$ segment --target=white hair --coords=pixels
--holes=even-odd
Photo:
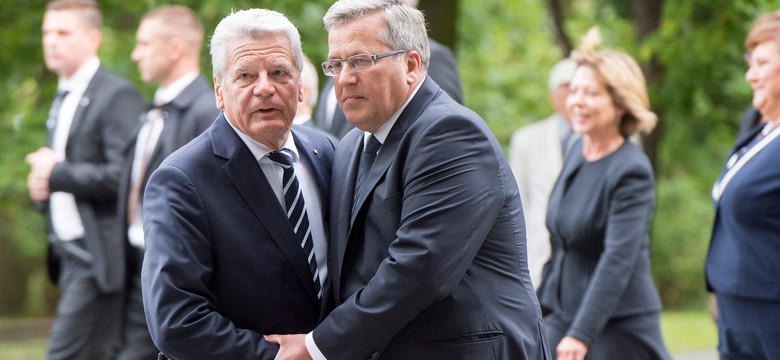
[[[249,9],[247,10],[233,11],[219,22],[211,39],[210,50],[212,61],[213,75],[222,81],[227,66],[228,48],[236,40],[244,38],[257,39],[267,34],[284,34],[289,41],[289,46],[292,54],[294,65],[300,75],[303,65],[303,56],[301,45],[300,35],[296,27],[282,14],[274,11],[263,9]]]

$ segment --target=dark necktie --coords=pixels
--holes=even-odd
[[[312,236],[303,196],[293,166],[292,155],[288,149],[282,149],[268,154],[268,157],[274,162],[283,168],[283,179],[282,183],[287,217],[293,227],[296,237],[306,256],[308,261],[317,298],[321,300],[322,292],[318,274],[318,268],[314,250]]]
[[[364,149],[360,165],[358,170],[358,174],[353,199],[353,214],[356,210],[357,201],[360,189],[369,173],[375,159],[378,151],[382,144],[374,135],[371,135],[368,140],[364,145]]]
[[[61,106],[64,99],[68,92],[67,90],[58,90],[56,95],[52,103],[48,116],[46,124],[48,132],[48,143],[51,147],[52,138]]]

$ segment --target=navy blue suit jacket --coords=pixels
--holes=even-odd
[[[521,204],[516,183],[500,146],[488,127],[478,115],[455,102],[428,77],[399,117],[382,146],[357,198],[357,210],[354,217],[351,212],[357,167],[362,149],[363,132],[355,128],[337,146],[331,189],[331,239],[328,266],[337,307],[313,332],[314,341],[329,360],[374,358],[411,360],[420,359],[545,359],[546,341],[539,305],[532,287],[526,263],[525,232]]]
[[[263,334],[307,333],[316,325],[325,310],[316,297],[307,261],[284,211],[252,153],[220,114],[209,129],[166,159],[148,181],[143,203],[146,250],[142,273],[143,297],[150,333],[157,347],[171,359],[273,359],[279,347],[262,339]],[[326,205],[334,145],[324,136],[303,126],[294,126],[292,133],[301,158],[310,165],[322,196],[322,203]]]
[[[780,158],[780,138],[776,138],[744,165],[733,177],[724,190],[719,200],[714,201],[715,215],[711,240],[706,262],[706,280],[708,290],[748,298],[780,301],[780,262],[777,257],[780,253]],[[755,138],[763,126],[757,126],[738,140],[728,159]]]

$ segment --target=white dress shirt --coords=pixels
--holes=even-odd
[[[69,91],[62,101],[57,118],[52,139],[52,148],[56,154],[58,163],[66,160],[65,152],[72,123],[78,107],[89,105],[90,99],[83,96],[89,84],[100,66],[100,60],[94,56],[78,69],[69,79],[61,77],[58,84],[58,91]],[[58,238],[63,241],[70,241],[85,238],[85,229],[77,207],[74,195],[67,192],[54,192],[50,194],[49,205],[53,231]]]
[[[311,230],[316,261],[318,269],[320,285],[324,290],[324,284],[327,277],[327,238],[324,227],[321,197],[318,185],[310,165],[302,161],[291,133],[288,133],[288,137],[282,148],[290,150],[293,158],[293,168],[301,189]],[[279,201],[280,211],[284,210],[283,169],[266,155],[274,150],[256,141],[240,131],[227,121],[256,158],[260,167]]]
[[[164,122],[159,109],[150,109],[145,118],[147,120],[139,131],[136,141],[134,157],[131,174],[131,186],[133,186],[132,179],[136,179],[143,164],[148,167],[148,162],[155,148],[164,127]],[[155,94],[153,104],[160,106],[168,103],[180,95],[182,91],[200,76],[199,71],[194,71],[178,79],[165,88],[158,88]],[[143,249],[144,243],[142,207],[137,205],[135,215],[132,222],[128,228],[128,240],[133,246]]]

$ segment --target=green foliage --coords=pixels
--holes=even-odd
[[[559,49],[554,45],[552,37],[546,26],[546,15],[542,2],[531,0],[506,1],[502,0],[461,0],[459,13],[457,57],[466,105],[482,116],[502,143],[507,144],[513,130],[521,126],[548,116],[552,112],[547,93],[547,74],[556,61],[561,58]]]

